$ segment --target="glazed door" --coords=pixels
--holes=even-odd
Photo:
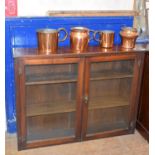
[[[45,144],[58,144],[64,142],[69,142],[74,141],[81,138],[80,132],[81,109],[80,109],[82,101],[81,97],[82,95],[82,86],[83,71],[82,73],[84,63],[77,58],[66,58],[64,59],[48,59],[42,60],[34,59],[32,60],[28,59],[24,60],[23,71],[24,71],[21,75],[23,87],[21,89],[23,98],[21,102],[22,106],[21,105],[22,117],[21,126],[24,127],[20,132],[25,138],[23,142],[26,147],[41,146]]]
[[[137,59],[135,55],[125,56],[116,56],[94,57],[90,58],[86,60],[85,88],[84,105],[83,117],[84,119],[83,123],[84,125],[82,130],[82,134],[83,138],[89,138],[94,136],[103,137],[110,133],[120,132],[134,128],[135,123],[133,122],[135,117],[136,101],[136,95],[138,79],[139,72],[140,60]]]

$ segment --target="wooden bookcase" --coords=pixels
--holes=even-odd
[[[13,50],[15,63],[16,87],[17,126],[18,132],[18,149],[20,150],[29,148],[73,142],[110,136],[114,136],[124,134],[133,133],[135,128],[136,120],[139,91],[139,87],[141,79],[144,58],[144,54],[147,50],[145,45],[138,45],[132,50],[124,50],[117,46],[112,49],[104,50],[98,47],[89,47],[85,53],[77,54],[72,53],[71,49],[63,47],[58,49],[58,54],[48,55],[38,55],[36,49],[22,49],[18,48]]]

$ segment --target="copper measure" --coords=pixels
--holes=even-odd
[[[92,30],[87,29],[89,28],[83,27],[73,27],[71,28],[70,39],[70,44],[72,51],[72,52],[77,53],[85,52],[88,46],[89,41],[94,38],[90,38],[89,33],[91,32],[95,32]]]
[[[120,30],[120,34],[122,38],[122,47],[125,48],[130,49],[134,48],[135,44],[137,38],[139,33],[138,32],[136,28],[128,27],[124,27],[123,27],[121,32]]]
[[[41,54],[55,54],[57,52],[58,46],[58,42],[62,42],[66,40],[64,39],[66,39],[68,35],[67,31],[63,28],[58,28],[60,29],[41,29],[37,30],[38,46],[38,53]],[[62,31],[66,32],[65,33],[64,37],[61,39],[59,38],[61,30]]]
[[[95,31],[94,36],[94,40],[95,40],[100,43],[100,46],[104,48],[112,48],[113,47],[114,39],[114,31],[108,30],[104,30],[102,31]],[[99,34],[99,38],[98,40],[96,36],[97,36],[98,33]]]

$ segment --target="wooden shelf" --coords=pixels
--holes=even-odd
[[[98,133],[105,131],[107,131],[117,129],[128,129],[128,123],[124,121],[116,121],[118,122],[108,123],[108,122],[103,124],[101,120],[100,122],[97,122],[88,127],[87,134],[89,136],[91,136],[91,134]]]
[[[106,11],[92,10],[88,10],[72,11],[74,10],[68,11],[49,11],[51,10],[47,11],[47,15],[51,16],[55,16],[57,17],[62,16],[60,17],[76,16],[137,16],[139,13],[137,11],[133,10],[129,11],[131,10],[127,11],[129,10],[118,10]]]
[[[47,133],[47,129],[43,129],[45,130],[38,132],[36,132],[32,131],[34,132],[29,131],[27,139],[29,141],[42,140],[47,139],[45,140],[53,138],[53,139],[57,138],[55,139],[62,138],[60,139],[67,137],[76,135],[75,134],[75,129],[73,128],[69,128],[67,129],[50,129],[49,131],[49,128]]]
[[[122,72],[124,73],[119,72],[121,73],[118,72],[114,73],[116,72],[110,73],[111,72],[107,72],[105,73],[95,73],[91,74],[91,76],[90,80],[94,81],[101,80],[115,79],[128,78],[132,78],[133,76],[133,74],[131,73],[126,72],[128,73],[126,73]]]
[[[59,75],[55,76],[57,75],[53,75],[49,74],[51,75],[35,75],[27,76],[26,81],[26,85],[34,85],[47,84],[51,84],[64,83],[77,82],[77,75],[65,75],[61,76]]]
[[[48,84],[53,84],[66,83],[70,83],[77,82],[77,79],[69,79],[67,80],[52,80],[38,81],[27,82],[24,84],[29,85],[35,85]]]
[[[108,96],[110,97],[97,97],[89,100],[89,108],[87,109],[91,110],[105,108],[112,108],[122,106],[128,106],[129,104],[129,100],[125,98],[121,97],[117,96],[119,97]]]
[[[90,76],[93,76],[89,79],[93,81],[102,80],[115,79],[128,78],[132,78],[133,76],[132,74],[128,73],[95,73]],[[66,79],[66,78],[58,80],[50,79],[52,80],[42,80],[38,81],[40,80],[36,78],[33,78],[33,80],[30,80],[26,82],[26,85],[34,85],[49,84],[55,84],[64,83],[68,83],[77,82],[77,79],[76,78]]]
[[[76,111],[76,105],[74,100],[72,103],[64,102],[65,103],[61,102],[52,104],[48,103],[44,104],[45,103],[39,104],[33,104],[27,105],[27,116],[30,117],[34,116],[45,115],[61,113],[71,112]],[[103,97],[98,97],[93,99],[89,101],[89,110],[104,108],[112,108],[122,106],[128,106],[129,104],[128,100],[124,98],[122,98],[118,96],[119,97],[111,97],[107,98]]]
[[[48,103],[37,104],[33,104],[27,105],[27,116],[29,117],[43,115],[55,114],[60,113],[64,113],[76,111],[76,102],[74,101],[70,102],[61,102],[53,103],[52,101],[52,104]]]

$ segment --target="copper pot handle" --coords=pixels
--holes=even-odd
[[[100,31],[95,31],[93,36],[95,41],[100,42],[101,40],[96,38],[96,34],[99,33],[100,36]]]
[[[60,39],[60,37],[58,41],[61,42],[65,41],[68,35],[68,34],[65,28],[60,28],[58,29],[58,33],[59,35],[60,31],[64,31],[65,33],[65,34],[64,38]]]
[[[95,32],[94,30],[90,30],[88,31],[93,33],[93,36],[89,39],[92,40],[95,38],[93,37]]]

